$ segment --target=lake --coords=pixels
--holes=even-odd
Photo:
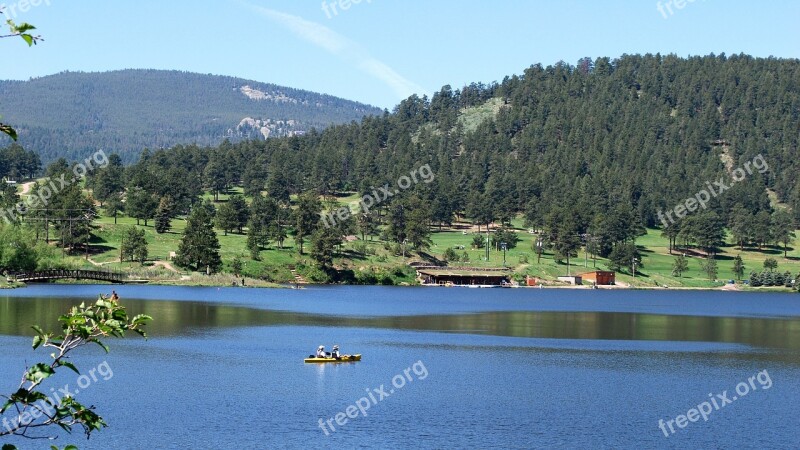
[[[727,448],[800,448],[800,295],[699,291],[656,291],[378,287],[311,287],[299,290],[141,286],[117,286],[117,291],[130,312],[153,315],[149,339],[108,340],[112,352],[107,355],[98,347],[85,347],[73,358],[85,377],[66,371],[49,381],[45,391],[67,388],[81,403],[94,405],[110,426],[86,440],[83,435],[60,432],[56,445],[77,444],[81,449],[202,448]],[[111,286],[42,285],[2,292],[0,302],[0,394],[14,392],[26,364],[49,360],[46,352],[30,350],[31,324],[53,327],[69,306],[111,291]],[[363,353],[362,362],[333,365],[304,364],[303,359],[321,345],[340,344],[344,353]],[[48,448],[49,441],[8,440],[25,448]]]

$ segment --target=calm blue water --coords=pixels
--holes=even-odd
[[[59,433],[58,446],[74,443],[85,449],[198,448],[645,448],[800,448],[800,296],[709,292],[341,287],[283,290],[152,287],[119,287],[118,291],[132,311],[147,311],[155,316],[152,339],[111,340],[111,354],[87,346],[74,361],[85,372],[98,366],[97,379],[76,395],[79,401],[95,405],[110,426],[87,441],[79,434]],[[49,322],[72,303],[111,289],[107,286],[39,286],[5,293],[0,299],[0,392],[12,393],[26,364],[48,359],[43,352],[32,353],[23,322]],[[737,384],[759,373],[743,397],[665,437],[658,426],[709,399],[708,393],[734,395]],[[365,356],[359,364],[311,365],[301,362],[318,344],[336,344]],[[370,406],[365,415],[353,407],[347,423],[338,426],[334,417],[356,403]],[[63,372],[51,386],[77,388],[76,375]],[[49,443],[22,441],[22,448],[47,448]],[[337,431],[321,429],[318,419],[330,420]]]

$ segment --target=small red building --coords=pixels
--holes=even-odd
[[[597,285],[615,285],[615,272],[611,271],[593,271],[581,275],[582,279],[586,281],[592,282]]]

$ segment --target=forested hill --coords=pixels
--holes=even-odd
[[[545,67],[537,65],[490,85],[474,84],[456,90],[446,86],[429,98],[412,96],[388,113],[302,135],[224,143],[216,147],[183,146],[144,153],[139,162],[114,178],[113,188],[94,189],[98,200],[124,186],[126,192],[139,188],[157,198],[169,196],[186,210],[204,188],[218,191],[241,184],[249,196],[264,191],[277,200],[288,202],[291,194],[307,192],[328,195],[350,192],[368,193],[429,163],[436,180],[417,184],[379,203],[379,220],[385,221],[393,205],[437,225],[465,217],[479,224],[502,221],[523,213],[532,227],[560,228],[563,236],[604,233],[604,247],[629,240],[645,226],[662,225],[658,212],[667,212],[719,181],[730,188],[710,200],[707,209],[678,224],[684,240],[715,229],[708,242],[720,241],[719,230],[726,225],[744,240],[758,232],[760,244],[775,239],[766,232],[771,220],[785,221],[779,211],[789,208],[796,222],[800,217],[800,151],[800,61],[739,55],[681,58],[670,55],[629,55],[616,59],[581,60],[574,66],[563,63]],[[197,116],[197,110],[185,105],[203,102],[190,97],[180,104],[184,118]],[[751,167],[739,183],[730,183],[738,168]],[[752,171],[755,160],[766,170]],[[144,107],[141,100],[132,100],[138,109]],[[154,123],[163,131],[169,125]]]
[[[124,70],[104,73],[67,72],[26,81],[0,81],[0,111],[4,122],[13,124],[21,136],[19,142],[23,147],[38,152],[44,162],[63,156],[78,159],[99,148],[117,152],[127,161],[135,160],[143,148],[158,148],[182,144],[217,145],[225,139],[236,140],[290,135],[334,124],[345,123],[383,112],[378,108],[321,94],[236,78],[174,71],[142,70]]]
[[[524,73],[490,85],[475,84],[459,89],[443,88],[429,99],[414,96],[400,103],[391,114],[371,117],[357,123],[334,126],[303,136],[228,144],[209,150],[182,148],[150,155],[137,170],[160,171],[163,166],[189,171],[191,179],[211,185],[243,183],[247,192],[257,192],[265,188],[276,198],[288,198],[288,194],[312,190],[325,195],[349,191],[371,192],[371,187],[391,183],[426,163],[430,165],[437,179],[389,200],[396,202],[415,194],[433,223],[449,223],[458,215],[482,223],[525,213],[532,225],[542,225],[548,216],[558,223],[574,222],[576,231],[659,224],[658,211],[669,211],[722,177],[727,185],[734,170],[761,155],[770,169],[763,174],[756,171],[711,201],[706,218],[726,225],[738,203],[741,214],[771,213],[775,207],[792,206],[796,219],[800,210],[798,139],[800,135],[800,64],[797,60],[752,58],[744,55],[680,58],[675,56],[633,55],[614,59],[581,60],[577,65],[531,66]],[[159,195],[162,186],[141,186]],[[202,159],[190,155],[204,152]]]

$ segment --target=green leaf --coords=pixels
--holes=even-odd
[[[67,367],[74,371],[75,373],[80,375],[80,373],[76,366],[72,363],[68,361],[63,361],[63,360],[59,362],[59,365],[62,366]]]
[[[10,126],[0,123],[0,132],[6,134],[16,141],[18,138],[18,136],[15,130]]]
[[[7,409],[10,406],[14,404],[15,403],[11,400],[9,400],[1,407],[0,408],[0,414],[4,413]]]
[[[21,34],[22,39],[30,46],[34,45],[35,43],[34,37],[28,34]]]
[[[24,33],[28,31],[36,29],[36,27],[28,23],[23,22],[18,25],[15,25],[13,28],[14,31],[18,33]]]
[[[127,320],[127,314],[125,310],[123,309],[116,309],[112,314],[112,318],[116,319],[117,320],[123,321]]]
[[[34,336],[33,339],[32,346],[34,350],[38,348],[42,343],[43,341],[42,336],[38,335],[36,336]]]
[[[14,446],[10,444],[5,444],[4,446],[3,444],[2,450],[17,450],[17,447]]]
[[[36,391],[30,391],[24,388],[20,388],[19,390],[10,396],[9,400],[3,408],[3,412],[10,405],[16,403],[21,403],[27,405],[31,404],[37,401],[43,401],[49,404],[53,404],[46,395],[40,392]]]
[[[151,316],[142,314],[135,316],[131,321],[131,323],[136,325],[145,324],[148,322],[153,320]]]
[[[88,341],[91,342],[95,343],[100,346],[104,349],[106,353],[109,353],[110,351],[108,346],[97,339],[92,339]]]
[[[142,337],[146,339],[148,338],[148,337],[145,331],[142,330],[137,328],[134,328],[133,331],[140,335]]]
[[[55,374],[55,371],[49,366],[43,363],[38,363],[31,367],[28,371],[25,376],[26,379],[33,382],[39,382]]]

